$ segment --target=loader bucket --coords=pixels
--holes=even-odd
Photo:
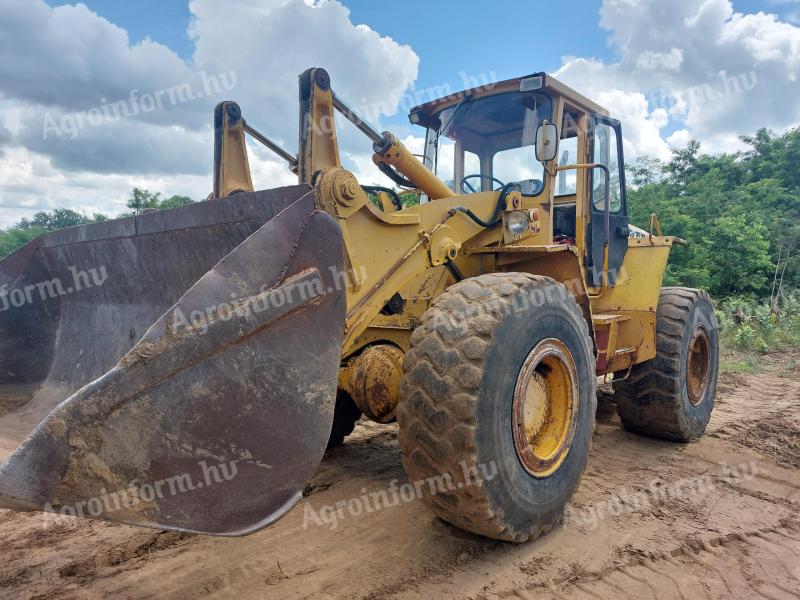
[[[243,535],[265,527],[286,513],[298,500],[323,455],[331,428],[345,317],[342,233],[333,218],[315,208],[315,194],[309,186],[296,186],[263,192],[243,193],[182,208],[60,231],[43,236],[0,262],[0,452],[18,447],[0,467],[0,506],[20,510],[41,510],[145,526],[219,535]]]

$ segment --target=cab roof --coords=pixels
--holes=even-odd
[[[603,116],[609,116],[609,112],[603,107],[551,76],[543,72],[491,83],[461,91],[412,108],[409,114],[409,119],[412,124],[418,124],[427,127],[431,124],[433,116],[442,110],[457,103],[465,96],[473,96],[477,98],[515,91],[521,91],[521,86],[525,86],[525,91],[538,91],[542,90],[550,93],[554,100],[558,97],[562,97],[569,102],[592,113],[596,113]]]

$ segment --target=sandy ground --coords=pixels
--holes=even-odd
[[[404,482],[394,426],[360,425],[344,446],[330,452],[308,489],[305,501],[274,527],[243,539],[218,539],[139,529],[57,516],[0,511],[0,597],[7,598],[396,598],[762,598],[800,598],[800,376],[775,373],[764,375],[724,375],[716,409],[706,436],[697,443],[679,445],[646,439],[623,431],[608,399],[601,400],[592,456],[564,526],[530,544],[514,545],[481,539],[437,521],[418,499],[355,516],[345,511],[339,521],[314,524],[311,515],[354,497],[392,489],[392,481]]]

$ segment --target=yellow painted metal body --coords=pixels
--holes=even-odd
[[[215,126],[218,130],[219,141],[214,149],[215,155],[214,189],[212,193],[212,198],[224,198],[237,191],[253,191],[252,183],[245,140],[244,122],[238,105],[232,102],[222,102],[215,108]]]
[[[549,477],[560,468],[567,456],[573,440],[579,407],[578,375],[574,360],[566,345],[560,340],[550,338],[540,341],[523,363],[515,386],[512,404],[512,431],[516,450],[524,468],[534,477],[543,478]]]
[[[486,230],[454,207],[464,206],[487,221],[498,203],[499,192],[483,192],[467,195],[454,193],[392,136],[389,148],[375,154],[374,163],[387,163],[414,182],[432,201],[398,211],[383,197],[382,209],[373,205],[353,174],[341,168],[333,122],[333,94],[312,75],[311,88],[301,92],[301,141],[298,157],[300,181],[315,185],[319,207],[333,216],[340,225],[346,250],[347,315],[343,353],[342,388],[354,387],[352,359],[376,343],[407,351],[411,334],[434,299],[457,280],[455,273],[470,277],[492,272],[513,271],[545,275],[562,282],[572,291],[594,334],[598,359],[597,374],[625,373],[632,365],[655,357],[655,314],[672,238],[657,235],[629,239],[629,249],[614,287],[587,288],[585,228],[589,224],[590,190],[586,169],[577,170],[575,195],[568,197],[554,197],[555,176],[546,178],[544,192],[534,197],[510,194],[504,209],[533,211],[536,220],[525,234],[513,237],[501,223]],[[548,77],[548,92],[554,100],[553,114],[559,124],[567,113],[585,133],[587,121],[592,114],[608,114],[602,108]],[[575,203],[576,233],[574,246],[554,243],[554,206]],[[519,88],[519,79],[470,92],[480,97]],[[383,314],[388,301],[398,292],[405,304],[398,314]],[[588,156],[588,142],[582,134],[577,145],[580,156]],[[459,94],[434,103],[445,107],[458,101]],[[387,387],[393,386],[396,373],[388,375]],[[365,364],[382,364],[381,359],[358,365],[362,372]],[[243,172],[234,162],[231,173]]]
[[[615,286],[611,288],[600,298],[592,299],[593,315],[612,315],[617,317],[618,331],[608,352],[609,365],[605,372],[613,372],[627,369],[632,365],[656,357],[655,336],[656,313],[663,277],[673,238],[660,236],[653,236],[648,238],[630,238],[628,251]]]
[[[395,420],[395,412],[402,374],[403,349],[392,344],[380,343],[369,346],[361,353],[347,361],[340,371],[339,386],[348,393],[362,413],[372,420],[381,423],[387,423]]]

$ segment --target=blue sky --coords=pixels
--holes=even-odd
[[[387,9],[387,4],[374,0],[342,0],[355,24],[363,23],[401,43],[411,45],[423,61],[417,85],[423,87],[440,82],[461,70],[480,72],[495,71],[499,78],[515,77],[524,72],[541,70],[552,71],[560,66],[562,57],[568,55],[591,56],[606,60],[613,60],[614,52],[607,42],[608,33],[599,26],[600,0],[578,0],[567,2],[544,2],[540,0],[504,0],[500,3],[465,0],[455,3],[426,0],[405,0]],[[187,0],[82,0],[92,11],[125,29],[134,43],[148,37],[169,47],[183,58],[190,59],[194,47],[187,33],[190,16]],[[800,11],[800,3],[789,0],[733,0],[736,11],[749,13],[763,11],[785,18]],[[55,0],[47,0],[51,6],[75,3]],[[476,31],[474,24],[479,24],[489,35]]]
[[[566,3],[549,3],[527,0],[508,0],[495,4],[471,0],[455,3],[409,0],[393,5],[393,9],[387,11],[386,4],[372,0],[343,0],[343,4],[349,8],[354,24],[363,23],[401,43],[412,45],[426,63],[427,76],[439,81],[446,72],[464,69],[497,69],[499,64],[511,76],[521,70],[530,70],[533,62],[557,67],[563,54],[607,56],[609,51],[605,44],[605,35],[597,25],[600,1],[588,0]],[[168,46],[185,58],[190,58],[193,44],[186,33],[190,15],[187,0],[140,0],[133,2],[114,0],[83,0],[92,11],[127,30],[133,43],[148,37]],[[479,24],[501,37],[495,44],[476,44],[474,25]],[[574,20],[570,36],[564,36],[547,23],[563,23]],[[505,40],[514,40],[515,52],[509,56]],[[545,20],[540,12],[544,6],[551,11]],[[51,6],[72,3],[49,0]],[[460,59],[455,65],[452,60],[455,55]],[[573,19],[576,12],[581,14],[581,18]]]
[[[608,41],[609,32],[600,27],[601,0],[579,0],[568,2],[544,2],[540,0],[505,0],[498,2],[467,0],[455,3],[426,0],[405,0],[389,9],[385,3],[373,0],[340,0],[350,10],[353,24],[364,24],[399,43],[410,45],[422,60],[415,88],[423,89],[446,82],[459,88],[461,71],[477,75],[492,75],[501,80],[540,70],[552,72],[560,67],[564,56],[594,57],[605,62],[614,61],[616,53]],[[191,16],[187,0],[140,0],[133,2],[114,0],[83,0],[92,11],[128,31],[132,44],[148,38],[167,46],[185,60],[191,60],[194,46],[187,32]],[[762,12],[773,13],[785,19],[800,12],[800,0],[732,0],[735,10],[747,13]],[[384,120],[386,125],[406,128],[406,114],[396,114]],[[669,136],[680,126],[671,121],[663,133]],[[71,3],[47,0],[53,6]]]
[[[354,24],[365,24],[382,35],[389,36],[399,43],[410,45],[421,58],[421,65],[415,87],[422,89],[448,82],[455,88],[461,82],[458,73],[463,71],[475,75],[494,75],[500,80],[539,70],[552,71],[560,66],[562,56],[571,54],[609,59],[614,54],[606,42],[607,33],[598,26],[600,0],[583,0],[568,3],[515,0],[494,3],[471,0],[454,3],[420,0],[405,0],[387,11],[387,4],[373,0],[343,0]],[[190,16],[187,0],[140,0],[136,2],[113,0],[83,0],[92,11],[127,30],[132,43],[148,38],[168,46],[184,59],[191,59],[193,44],[187,33]],[[396,115],[385,122],[392,126],[405,125],[405,115]],[[556,24],[569,22],[572,26],[568,36]],[[478,39],[477,24],[489,33]],[[48,0],[52,6],[70,3]],[[542,14],[544,7],[551,11],[545,19]]]

